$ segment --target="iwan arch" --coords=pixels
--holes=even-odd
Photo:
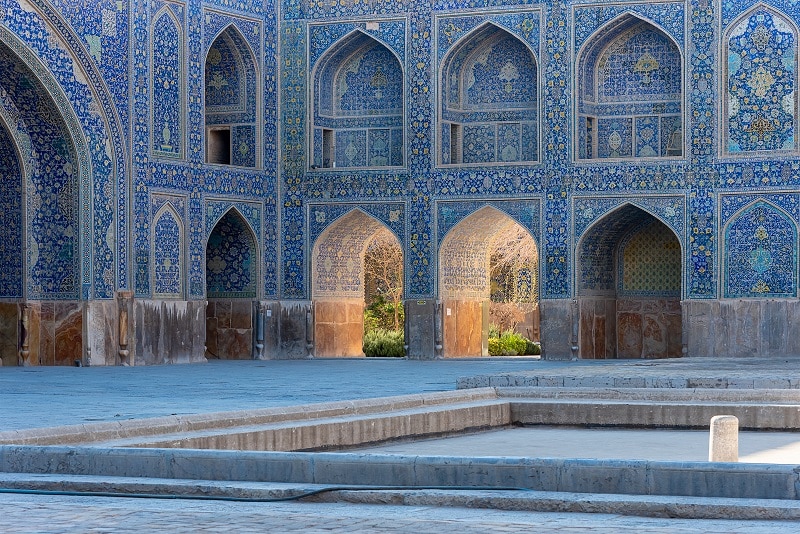
[[[798,225],[800,221],[800,139],[797,128],[800,7],[787,1],[478,2],[432,6],[430,2],[245,3],[189,0],[105,1],[78,6],[62,0],[6,0],[0,7],[0,148],[2,216],[0,227],[0,349],[3,365],[134,365],[226,359],[361,356],[364,250],[377,235],[392,236],[402,249],[408,358],[485,356],[488,251],[501,229],[518,225],[536,249],[535,292],[543,356],[552,359],[800,355],[798,283]]]

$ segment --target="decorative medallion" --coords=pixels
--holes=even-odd
[[[652,73],[658,69],[660,65],[656,58],[648,52],[645,52],[637,61],[632,70],[641,76],[641,83],[644,85],[649,85],[652,81]]]

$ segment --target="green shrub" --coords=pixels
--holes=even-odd
[[[516,332],[509,330],[500,333],[496,325],[490,325],[489,331],[488,348],[488,352],[492,356],[538,355],[541,353],[540,344],[537,342],[533,342]]]
[[[541,346],[539,342],[535,342],[527,340],[526,344],[525,355],[541,355]]]
[[[367,357],[405,357],[404,340],[404,336],[402,331],[387,330],[378,328],[365,333],[363,341],[363,351]]]

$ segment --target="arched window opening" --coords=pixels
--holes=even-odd
[[[627,15],[598,32],[583,49],[578,60],[577,139],[577,159],[605,159],[679,157],[683,155],[682,62],[680,51],[673,40],[661,30],[649,23],[631,15]]]
[[[400,166],[404,165],[403,109],[404,95],[402,66],[394,53],[381,43],[361,32],[355,32],[338,43],[321,60],[314,73],[313,149],[312,168],[347,168]]]
[[[440,162],[447,165],[532,162],[538,160],[538,83],[536,58],[526,44],[508,32],[489,23],[475,31],[451,52],[444,61],[441,75],[442,103],[440,126]]]
[[[212,44],[207,54],[205,65],[205,114],[206,136],[206,159],[208,163],[246,167],[255,167],[257,163],[257,103],[256,92],[258,76],[254,57],[247,43],[237,29],[231,26],[221,33]]]

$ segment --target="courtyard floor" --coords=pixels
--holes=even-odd
[[[436,361],[370,360],[250,361],[213,361],[204,365],[144,367],[60,368],[0,368],[0,431],[181,414],[237,410],[427,392],[453,390],[458,377],[532,371],[551,374],[590,375],[601,373],[668,374],[676,362],[655,363],[643,369],[638,362],[553,362],[525,359]],[[475,509],[315,503],[236,503],[232,502],[26,495],[0,491],[0,532],[19,533],[126,532],[396,532],[407,533],[438,532],[675,533],[694,532],[725,533],[762,533],[797,532],[797,524],[778,521],[682,520],[597,514],[541,513]],[[690,374],[692,366],[712,372],[717,364],[729,375],[742,375],[764,367],[748,362],[683,361],[679,371]],[[797,372],[797,360],[771,363],[768,373],[777,378]]]

